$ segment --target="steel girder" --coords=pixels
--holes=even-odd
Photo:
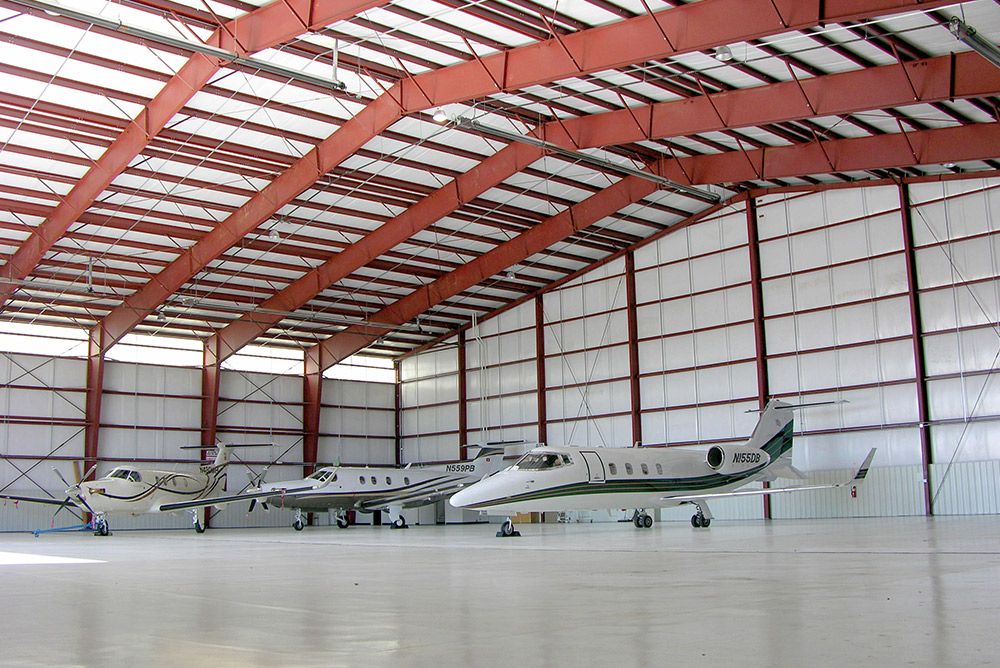
[[[219,59],[195,53],[137,116],[64,198],[53,214],[35,230],[3,268],[3,275],[9,282],[0,286],[0,307],[4,304],[16,288],[17,283],[30,274],[47,251],[144,148],[225,63]],[[270,4],[228,22],[215,31],[207,40],[206,44],[244,55],[278,45],[305,32],[354,15],[359,11],[383,4],[386,0],[276,0]]]
[[[539,126],[533,135],[568,149],[595,147],[690,134],[803,119],[813,116],[837,115],[924,102],[991,95],[1000,90],[1000,71],[976,54],[967,53],[897,65],[891,65],[757,87],[558,121]],[[261,306],[287,312],[301,307],[315,295],[392,248],[396,244],[422,230],[544,155],[540,148],[513,143],[377,229],[274,295]],[[248,313],[218,332],[221,359],[227,358],[275,324],[281,317]]]
[[[110,346],[231,245],[276,213],[283,206],[403,115],[445,104],[635,63],[652,60],[836,21],[857,20],[903,12],[915,8],[927,9],[952,4],[946,0],[828,0],[817,4],[786,0],[704,0],[530,45],[404,79],[385,92],[276,179],[143,288],[129,298],[100,324],[109,335],[103,338]]]
[[[591,225],[625,207],[638,201],[656,191],[658,185],[645,179],[630,176],[623,179],[492,250],[460,268],[429,284],[421,287],[405,297],[381,310],[372,317],[373,324],[354,325],[313,346],[322,352],[321,361],[325,368],[343,360],[394,329],[391,324],[399,325],[407,322],[436,304],[502,271],[506,268]],[[374,323],[392,323],[387,326]]]
[[[996,122],[946,128],[836,140],[743,152],[739,151],[674,160],[667,158],[655,166],[655,171],[662,176],[690,185],[765,180],[833,172],[845,172],[992,159],[1000,155],[1000,128]]]

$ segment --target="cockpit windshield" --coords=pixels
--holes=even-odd
[[[330,477],[335,475],[333,471],[327,470],[320,470],[307,477],[310,479],[315,480],[319,482],[326,482]],[[336,479],[334,476],[334,480]]]
[[[557,468],[571,463],[571,459],[568,455],[559,453],[529,453],[523,456],[514,466],[514,470],[547,470]]]
[[[132,482],[141,482],[141,477],[137,471],[120,468],[116,468],[109,473],[107,477],[114,479],[116,478],[126,480]]]

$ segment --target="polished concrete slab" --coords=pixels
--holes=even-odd
[[[521,539],[496,539],[491,526],[414,527],[404,532],[375,527],[244,530],[117,532],[112,536],[0,534],[0,587],[3,602],[0,665],[423,666],[661,666],[672,665],[833,666],[963,666],[1000,664],[1000,516],[926,519],[918,518],[715,523],[707,531],[672,522],[637,531],[629,524],[524,525]],[[55,563],[64,558],[104,563]]]

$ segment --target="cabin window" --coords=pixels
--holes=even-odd
[[[408,477],[404,477],[404,483],[405,485],[409,485],[410,484],[410,480]]]
[[[563,466],[566,463],[570,463],[567,456],[554,453],[528,453],[521,458],[515,465],[517,470],[547,470]]]
[[[649,471],[648,472],[648,467],[646,463],[641,463],[641,468],[642,472],[644,475],[648,475]]]
[[[371,482],[373,485],[377,484],[377,480],[376,476],[371,476]]]
[[[633,474],[633,468],[631,464],[632,463],[626,463],[625,466],[626,474],[631,475]]]
[[[365,477],[363,476],[359,476],[359,480],[361,485],[365,484]]]
[[[662,475],[663,474],[662,465],[658,463],[654,466],[656,466],[656,470],[658,475]]]
[[[608,466],[610,475],[617,475],[617,469],[616,464],[612,463],[609,463]]]
[[[392,484],[391,478],[388,475],[385,480],[386,480],[386,484],[391,486]]]

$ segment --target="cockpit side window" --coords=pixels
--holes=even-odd
[[[557,453],[543,453],[529,453],[525,455],[517,462],[515,466],[517,470],[547,470],[563,466],[564,462],[569,463],[568,457]]]
[[[137,482],[135,483],[141,482],[141,478],[140,474],[136,471],[130,471],[127,479],[131,482]]]

